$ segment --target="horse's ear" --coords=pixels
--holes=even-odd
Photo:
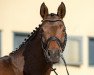
[[[48,15],[48,9],[46,5],[44,4],[46,3],[42,3],[41,7],[40,8],[40,14],[43,19]]]
[[[58,8],[57,15],[62,19],[63,19],[66,13],[66,8],[64,3],[62,1],[60,5]]]

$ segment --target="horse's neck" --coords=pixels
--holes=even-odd
[[[29,41],[26,46],[24,53],[23,52],[25,64],[24,67],[24,75],[45,75],[45,73],[48,69],[48,65],[47,67],[48,63],[46,63],[46,62],[43,51],[41,45],[41,38],[40,40],[39,35],[35,35],[37,36],[32,40]]]
[[[32,41],[32,39],[27,40],[29,41],[24,44],[26,45],[24,45],[18,50],[19,51],[13,54],[14,55],[10,54],[11,56],[14,67],[18,69],[18,71],[20,71],[24,73],[24,75],[50,75],[50,72],[49,67],[50,67],[48,63],[46,62],[43,51],[41,47],[41,40],[37,34],[35,38],[34,37]]]

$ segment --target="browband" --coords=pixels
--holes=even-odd
[[[62,19],[52,19],[54,20],[49,19],[46,19],[42,20],[42,22],[47,21],[51,22],[62,21]]]

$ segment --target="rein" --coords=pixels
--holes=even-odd
[[[69,73],[66,62],[62,54],[60,56],[62,59],[64,63],[66,69],[67,75],[69,75]],[[52,66],[51,68],[53,69],[50,71],[54,71],[55,74],[58,75],[57,71],[56,73],[56,68],[55,70]]]
[[[59,47],[60,46],[62,50],[62,51],[59,52],[63,53],[63,52],[65,48],[67,39],[67,35],[65,31],[64,42],[63,44],[57,37],[53,36],[49,38],[46,42],[45,44],[43,41],[44,40],[41,41],[42,47],[43,51],[44,49],[44,53],[46,60],[46,61],[51,63],[52,62],[48,60],[50,60],[50,56],[48,51],[47,48],[48,48],[47,45],[49,42],[50,41],[56,41]],[[68,71],[66,62],[62,54],[61,53],[60,56],[64,63],[66,69],[67,75],[69,75],[69,72]],[[42,22],[49,21],[50,22],[54,22],[61,21],[62,23],[62,20],[60,19],[51,20],[49,19],[44,19],[46,20],[42,20]],[[51,67],[52,70],[50,71],[54,71],[55,74],[58,75],[56,71],[54,70],[57,70],[52,68],[54,67]],[[42,36],[41,34],[41,40],[42,38],[43,40]],[[66,31],[66,28],[65,29]]]

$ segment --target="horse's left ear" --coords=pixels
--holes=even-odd
[[[63,19],[66,13],[66,8],[64,3],[62,1],[60,5],[58,8],[57,15],[62,19]]]
[[[40,14],[43,19],[48,15],[48,9],[46,5],[44,4],[46,3],[42,3],[41,7],[40,8]]]

